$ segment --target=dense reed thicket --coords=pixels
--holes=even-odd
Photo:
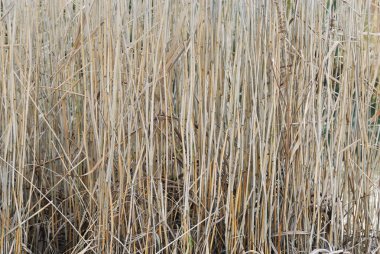
[[[0,253],[377,253],[380,249],[379,234],[380,108],[380,1],[376,0],[211,0],[207,1],[131,0],[127,1],[105,0],[0,0]]]

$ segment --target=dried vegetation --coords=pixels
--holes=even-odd
[[[115,0],[0,0],[0,253],[375,253],[379,251],[379,236],[380,104],[380,0],[227,0],[223,1]]]

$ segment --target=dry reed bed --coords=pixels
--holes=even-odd
[[[379,128],[380,2],[376,0],[333,0],[181,1],[19,0],[1,0],[0,11],[0,215],[0,253],[311,253],[366,253],[379,251],[379,180]]]

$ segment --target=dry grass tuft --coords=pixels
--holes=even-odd
[[[0,0],[0,253],[377,253],[380,249],[379,239],[380,101],[380,2],[376,0],[283,0],[227,1],[67,0]]]

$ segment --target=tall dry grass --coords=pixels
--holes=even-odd
[[[195,1],[27,0],[0,0],[0,7],[0,233],[0,253],[376,253],[380,250],[379,239],[380,101],[380,2],[376,0],[259,0]]]

